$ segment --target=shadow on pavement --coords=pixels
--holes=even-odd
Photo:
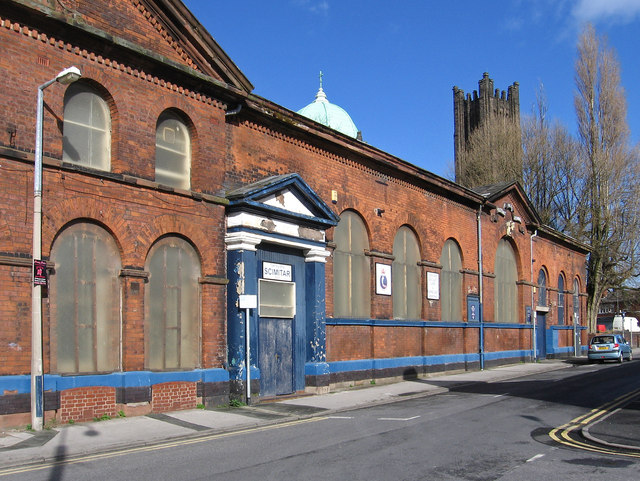
[[[640,363],[633,361],[622,364],[593,364],[593,370],[579,370],[576,374],[567,376],[567,370],[563,369],[530,374],[524,377],[515,377],[511,379],[491,381],[478,381],[459,379],[442,380],[437,378],[407,378],[408,381],[445,388],[450,392],[496,395],[506,395],[542,401],[576,406],[589,409],[594,409],[622,394],[632,391],[640,384]],[[588,366],[587,359],[572,359],[564,361],[576,368]],[[588,396],[584,396],[584,387],[589,385],[600,386],[597,390],[593,390]]]

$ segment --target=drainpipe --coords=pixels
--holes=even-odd
[[[225,116],[230,116],[238,114],[241,110],[242,109],[242,105],[240,102],[234,109],[226,111]]]
[[[246,357],[245,361],[246,377],[246,383],[245,387],[246,395],[246,404],[251,406],[251,379],[250,370],[251,366],[250,361],[250,309],[246,307],[245,314],[245,334],[246,344],[245,351]]]
[[[482,231],[481,224],[482,204],[478,210],[477,217],[478,252],[479,289],[479,320],[480,324],[479,335],[479,345],[480,365],[480,369],[484,371],[484,330],[483,307],[483,273],[482,240]]]
[[[574,352],[574,356],[577,357],[580,355],[579,348],[580,350],[580,342],[578,338],[578,314],[574,312],[573,319],[573,328]]]
[[[534,361],[537,361],[537,344],[536,321],[537,316],[534,302],[534,273],[533,264],[534,260],[533,255],[533,240],[538,234],[536,229],[534,233],[530,236],[530,253],[531,285],[531,320],[533,328],[532,327],[533,347],[533,355]]]

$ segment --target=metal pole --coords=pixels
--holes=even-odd
[[[477,216],[478,246],[478,259],[479,281],[479,320],[480,324],[479,335],[479,340],[480,370],[484,370],[484,363],[485,359],[484,350],[484,330],[483,307],[483,268],[482,245],[482,238],[481,219],[482,207],[480,207]]]
[[[574,355],[575,357],[579,356],[579,349],[580,343],[578,339],[578,314],[574,312],[574,321],[573,325],[574,339]]]

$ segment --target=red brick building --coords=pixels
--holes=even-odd
[[[0,7],[0,67],[3,74],[0,161],[0,426],[26,424],[30,415],[32,348],[32,263],[37,91],[43,90],[42,257],[47,263],[48,283],[42,290],[44,416],[64,422],[86,420],[123,411],[129,415],[217,404],[245,395],[248,370],[254,399],[306,391],[321,392],[340,385],[456,369],[470,369],[574,352],[574,318],[581,323],[586,247],[542,225],[518,184],[496,186],[477,193],[423,170],[359,140],[252,94],[252,84],[179,0],[76,0],[65,2],[7,0]],[[71,85],[44,85],[67,67],[78,66],[83,76]]]

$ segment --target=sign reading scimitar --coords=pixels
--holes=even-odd
[[[273,263],[267,262],[263,262],[263,273],[262,277],[265,279],[285,281],[292,281],[292,266],[290,265]]]

